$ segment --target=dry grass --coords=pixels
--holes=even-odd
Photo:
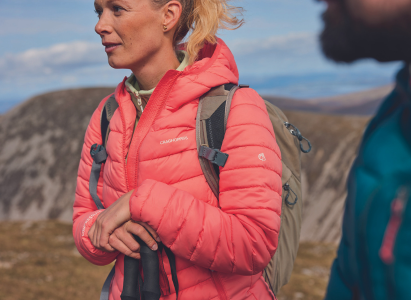
[[[0,300],[49,300],[98,299],[101,287],[112,266],[100,267],[92,265],[79,255],[73,242],[70,225],[52,221],[46,222],[27,222],[23,223],[13,222],[0,222]],[[294,273],[289,284],[282,289],[279,300],[313,300],[322,299],[328,278],[328,270],[335,253],[335,246],[303,243],[300,247]]]
[[[20,223],[4,222],[0,223],[0,300],[48,300],[97,299],[102,285],[110,270],[110,266],[104,267],[95,266],[87,262],[76,250],[72,236],[70,225],[49,221],[51,222]]]
[[[308,243],[301,243],[290,281],[287,285],[282,288],[278,296],[278,300],[319,300],[324,298],[329,276],[329,272],[331,265],[336,253],[336,246],[332,244]]]

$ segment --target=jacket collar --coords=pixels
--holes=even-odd
[[[176,110],[185,104],[193,100],[198,98],[207,92],[213,87],[228,83],[238,84],[239,75],[237,66],[231,52],[225,43],[220,38],[215,45],[206,43],[200,52],[197,60],[193,65],[186,67],[183,71],[169,70],[157,86],[156,90],[164,89],[168,84],[166,79],[171,77],[174,72],[179,72],[178,79],[173,83],[173,87],[167,96],[166,108],[172,110]],[[131,98],[126,89],[126,84],[127,76],[118,86],[115,93],[116,98],[120,106],[125,102],[130,102]],[[151,97],[150,101],[157,101],[155,97]],[[179,48],[184,49],[185,45],[180,45]],[[163,93],[155,93],[154,95]]]

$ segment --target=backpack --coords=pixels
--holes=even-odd
[[[275,295],[279,289],[289,281],[298,249],[300,236],[302,211],[301,170],[301,152],[306,153],[311,152],[311,144],[299,131],[294,125],[290,124],[282,111],[270,102],[265,101],[266,107],[275,132],[276,140],[281,152],[282,162],[282,203],[281,224],[277,251],[263,272],[263,277]],[[250,86],[244,85],[225,84],[212,89],[200,99],[196,121],[196,138],[201,168],[210,187],[217,198],[219,197],[219,167],[224,167],[229,155],[220,151],[222,145],[233,96],[239,88],[246,88]],[[304,139],[308,145],[308,150],[302,145]]]
[[[302,204],[301,181],[301,152],[306,153],[311,152],[311,143],[303,137],[297,128],[288,122],[287,118],[281,110],[269,102],[265,101],[266,107],[275,132],[276,140],[281,152],[282,160],[282,203],[281,224],[277,251],[265,269],[263,275],[265,280],[274,294],[278,293],[279,289],[289,281],[298,249],[301,226]],[[217,198],[219,198],[219,167],[224,167],[229,155],[220,151],[223,142],[232,99],[236,91],[241,88],[249,88],[245,85],[226,84],[211,89],[208,93],[201,97],[198,107],[196,121],[196,141],[200,164],[205,177],[211,189]],[[93,199],[99,209],[104,209],[97,195],[97,185],[101,169],[101,164],[106,160],[107,156],[105,149],[109,134],[109,123],[119,105],[113,94],[105,103],[101,116],[101,123],[102,145],[93,145],[90,152],[94,160],[90,177],[89,189]],[[111,280],[114,275],[114,267],[106,280],[103,287],[100,300],[107,299],[109,291]],[[178,282],[174,266],[173,281],[178,292]],[[167,253],[168,258],[175,262],[173,253]],[[307,141],[308,149],[304,149],[303,140]]]

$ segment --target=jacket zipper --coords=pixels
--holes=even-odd
[[[221,280],[217,272],[211,270],[213,280],[220,298],[220,300],[227,300],[227,297],[224,290],[223,286],[221,282]]]
[[[391,215],[384,235],[382,244],[379,253],[381,259],[385,264],[390,265],[394,262],[394,249],[398,233],[401,226],[403,214],[407,205],[408,199],[408,193],[406,189],[402,188],[398,194],[397,198],[392,202],[391,209]]]
[[[137,188],[138,161],[138,157],[141,144],[153,123],[157,115],[163,108],[170,92],[176,80],[182,74],[180,72],[169,70],[163,77],[158,84],[150,99],[149,103],[147,104],[146,109],[149,109],[146,114],[142,114],[132,138],[128,153],[127,167],[128,173],[129,189],[133,189]]]
[[[396,282],[394,272],[395,272],[394,267],[395,257],[394,253],[399,231],[401,227],[403,219],[403,215],[406,209],[408,201],[409,192],[408,188],[402,187],[399,191],[396,197],[391,204],[391,215],[386,228],[381,246],[379,253],[380,258],[386,266],[386,271],[385,269],[387,283],[388,295],[392,296],[394,300],[397,298],[396,291]]]
[[[137,105],[140,106],[141,111],[141,115],[142,114],[144,110],[142,104],[141,96],[139,95],[138,91],[132,93],[136,97],[137,101]],[[135,120],[132,134],[129,145],[128,149],[130,149],[131,143],[133,139],[135,130],[136,130],[137,124],[138,114],[138,110],[136,113],[136,120]],[[126,165],[127,163],[128,156],[129,154],[129,150],[126,155]],[[134,101],[133,102],[134,104]]]

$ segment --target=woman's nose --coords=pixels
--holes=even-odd
[[[104,12],[100,15],[100,16],[99,20],[96,25],[95,28],[95,32],[102,37],[103,35],[110,34],[112,30],[112,27],[110,26],[108,18]]]

